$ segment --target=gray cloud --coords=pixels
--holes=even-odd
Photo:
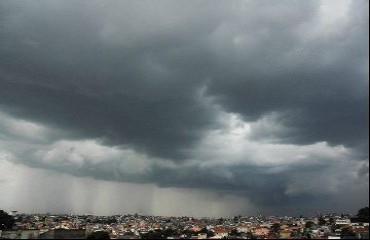
[[[365,11],[358,9],[362,4],[351,2],[347,11],[348,16],[360,15],[362,20],[358,17],[342,19],[338,17],[337,24],[329,25],[325,29],[323,20],[311,19],[297,19],[298,22],[277,22],[273,25],[267,25],[263,31],[259,25],[254,29],[239,38],[239,44],[231,44],[234,36],[226,36],[218,42],[219,51],[228,58],[221,62],[214,80],[210,82],[208,92],[218,96],[219,102],[226,110],[239,113],[249,120],[254,120],[275,111],[284,113],[280,120],[282,124],[292,129],[289,136],[285,139],[289,142],[304,144],[325,140],[332,144],[342,144],[353,147],[360,147],[360,152],[368,152],[368,100],[368,73],[366,65],[368,61],[368,32],[364,30],[367,26],[368,15]],[[320,31],[318,36],[312,36],[316,31]],[[292,11],[289,15],[295,15],[297,11]],[[260,38],[255,37],[262,31]],[[231,60],[233,64],[226,64]],[[242,26],[237,30],[242,31]],[[316,9],[318,16],[320,11]]]
[[[247,198],[266,213],[271,204],[282,208],[291,204],[298,212],[310,202],[310,209],[326,207],[322,202],[340,195],[339,186],[359,185],[354,191],[362,192],[368,185],[359,184],[369,175],[364,174],[368,157],[368,19],[367,1],[342,1],[338,2],[306,1],[267,2],[263,1],[216,1],[211,5],[199,1],[123,2],[73,1],[23,2],[1,1],[0,9],[0,150],[15,162],[81,177],[91,177],[104,180],[141,183],[154,183],[162,187],[197,188],[229,193]],[[323,182],[321,190],[317,188],[318,183],[306,184],[312,177]],[[357,203],[362,203],[367,195],[361,193]]]

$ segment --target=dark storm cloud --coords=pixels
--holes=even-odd
[[[358,76],[354,73],[350,75],[345,68],[332,69],[330,73],[294,74],[288,73],[271,77],[261,77],[254,75],[250,76],[247,72],[242,81],[235,83],[224,81],[215,82],[210,88],[210,92],[220,95],[220,101],[226,110],[242,114],[248,120],[255,120],[273,111],[282,112],[280,119],[280,123],[292,129],[288,135],[282,131],[280,141],[298,144],[308,144],[320,141],[326,141],[333,145],[342,144],[351,147],[358,147],[360,152],[366,155],[366,148],[368,140],[368,103],[366,93],[367,89],[366,82],[356,84],[354,78],[363,80],[365,76]],[[255,137],[264,139],[263,134]],[[351,90],[357,91],[357,94],[351,94]],[[229,78],[236,79],[231,73]]]
[[[159,164],[152,159],[151,166],[147,171],[137,173],[130,169],[122,168],[121,163],[126,154],[109,161],[103,160],[97,163],[85,159],[82,165],[75,164],[71,159],[66,157],[64,161],[44,163],[37,156],[32,159],[28,158],[27,165],[36,168],[42,168],[82,177],[94,176],[94,178],[106,180],[139,183],[156,183],[159,187],[170,188],[193,188],[214,191],[222,195],[229,194],[248,198],[258,207],[260,211],[272,212],[281,214],[285,212],[297,213],[296,211],[303,213],[309,213],[320,208],[326,211],[334,206],[326,205],[327,201],[333,201],[333,196],[339,197],[343,188],[348,188],[355,192],[363,191],[365,170],[368,174],[368,163],[355,163],[359,171],[352,174],[354,164],[347,161],[346,157],[336,160],[335,165],[328,159],[323,158],[318,160],[321,164],[317,165],[300,165],[285,167],[276,171],[270,171],[275,167],[267,166],[257,166],[241,164],[228,165],[216,165],[208,167],[190,166],[183,165],[175,168]],[[363,198],[352,199],[352,203],[363,203]],[[297,209],[295,210],[285,209],[286,205]],[[335,209],[340,209],[345,205],[341,204]],[[271,206],[275,208],[267,211]]]
[[[208,9],[199,2],[150,6],[139,3],[118,4],[114,6],[86,2],[61,4],[57,2],[18,4],[3,2],[2,33],[1,44],[2,104],[19,109],[18,113],[30,118],[79,132],[84,137],[105,137],[114,144],[128,143],[162,157],[182,158],[181,149],[190,147],[211,123],[214,117],[196,97],[197,91],[207,82],[207,94],[220,96],[219,104],[228,111],[243,114],[247,120],[255,120],[272,111],[288,111],[284,124],[295,130],[289,141],[293,143],[305,144],[320,141],[351,146],[367,146],[367,112],[368,106],[366,73],[359,70],[366,62],[367,53],[366,21],[366,17],[352,20],[339,36],[330,36],[325,39],[318,38],[306,43],[296,33],[298,27],[312,20],[318,10],[318,4],[292,1],[289,8],[281,4],[260,3],[247,5],[251,10],[239,13],[238,18],[231,15],[233,4],[218,3]],[[233,46],[232,40],[244,34],[247,41],[258,41],[253,45]],[[367,14],[354,7],[350,11],[361,16]],[[112,7],[121,7],[121,13],[106,11]],[[164,11],[176,6],[167,16],[158,16]],[[247,17],[254,8],[264,10]],[[320,60],[331,53],[327,65]],[[287,60],[286,54],[291,54],[292,58]],[[104,14],[98,12],[101,7]]]
[[[42,86],[4,82],[0,91],[4,102],[8,100],[8,107],[14,108],[9,110],[15,114],[23,115],[27,111],[27,117],[59,127],[67,129],[75,129],[74,133],[77,137],[90,138],[106,138],[106,143],[118,145],[125,143],[142,150],[165,157],[171,157],[175,160],[181,156],[181,148],[189,145],[201,132],[201,127],[211,120],[207,118],[213,114],[206,109],[192,98],[191,93],[186,96],[182,93],[164,100],[143,100],[123,95],[119,95],[103,99],[62,90],[56,90]]]
[[[310,38],[310,27],[300,29],[300,24],[296,22],[265,25],[266,32],[253,47],[258,50],[253,51],[247,46],[240,46],[237,53],[225,41],[219,44],[227,50],[219,50],[228,57],[221,62],[214,80],[210,82],[208,92],[218,96],[219,102],[226,110],[242,114],[246,120],[255,120],[274,111],[284,113],[280,120],[282,124],[293,129],[289,136],[282,132],[282,141],[298,144],[307,144],[319,141],[326,141],[333,145],[342,144],[351,147],[358,147],[360,152],[368,157],[368,70],[368,29],[368,17],[366,12],[360,7],[368,3],[352,1],[347,14],[353,16],[344,27],[336,26],[338,32],[332,35],[326,33],[334,30],[323,28],[322,36],[315,38],[310,41],[303,38]],[[257,35],[260,30],[258,26],[255,31],[248,34]],[[302,31],[303,36],[299,36],[298,31]],[[231,59],[232,63],[226,63]]]
[[[173,159],[181,158],[181,149],[191,145],[211,122],[214,114],[197,99],[198,90],[202,85],[204,77],[204,68],[207,62],[207,54],[203,49],[203,41],[198,41],[197,28],[185,32],[169,29],[167,33],[169,39],[164,39],[160,33],[151,33],[151,29],[143,30],[143,34],[148,34],[144,39],[137,33],[128,31],[128,38],[133,37],[134,45],[124,46],[125,42],[111,45],[102,40],[100,35],[105,19],[100,19],[96,11],[98,21],[90,14],[88,4],[79,3],[75,6],[71,3],[64,6],[54,6],[39,4],[31,4],[31,11],[22,6],[13,7],[3,20],[3,36],[1,50],[1,90],[2,102],[12,113],[59,127],[72,130],[81,137],[105,137],[108,143],[118,145],[124,143],[156,155]],[[196,36],[189,39],[184,33]],[[126,34],[124,27],[118,34]],[[127,4],[137,8],[139,4]],[[18,14],[14,13],[15,9],[19,10]],[[149,27],[157,27],[155,23]],[[159,28],[159,32],[166,30]]]
[[[33,167],[49,169],[77,176],[89,176],[99,179],[143,183],[152,182],[164,187],[203,188],[246,196],[261,206],[305,203],[320,204],[319,199],[329,199],[338,192],[337,183],[330,180],[346,177],[345,171],[350,168],[357,173],[355,177],[350,174],[343,186],[357,184],[368,171],[368,164],[353,160],[368,161],[368,18],[367,1],[351,1],[348,7],[344,0],[333,10],[322,1],[212,1],[212,5],[199,1],[121,2],[73,1],[20,2],[2,1],[0,5],[0,109],[15,118],[36,122],[47,128],[62,133],[58,142],[56,133],[46,133],[44,142],[50,141],[50,145],[38,146],[18,152],[17,160]],[[211,131],[225,128],[220,122],[220,116],[234,114],[252,125],[247,143],[241,138],[232,142],[226,135],[206,141]],[[281,148],[282,157],[278,158],[272,153],[264,155],[264,147],[257,144],[271,142],[294,147],[299,150]],[[125,148],[131,149],[135,160],[144,159],[145,171],[129,172],[141,167],[121,165],[126,155]],[[326,174],[324,191],[333,192],[328,195],[317,189],[318,183],[307,184],[299,178],[320,178],[320,174]],[[109,156],[98,162],[89,151],[97,148]],[[222,164],[211,164],[208,168],[200,167],[205,162],[215,159],[220,155]],[[240,150],[226,147],[240,142],[248,148]],[[99,144],[80,143],[85,139],[99,139]],[[20,133],[14,134],[4,131],[6,139],[17,138]],[[353,152],[344,154],[338,144]],[[259,163],[275,157],[276,162]],[[326,141],[330,146],[315,145]],[[190,161],[196,161],[196,165],[185,165]],[[263,150],[254,152],[252,145]],[[271,171],[282,166],[283,170]],[[101,145],[110,146],[101,150]],[[4,144],[15,154],[15,150]],[[313,161],[316,165],[306,166]]]

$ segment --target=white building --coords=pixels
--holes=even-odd
[[[207,239],[207,234],[205,233],[202,233],[198,234],[198,239]]]
[[[328,239],[341,239],[341,237],[339,236],[328,236]]]
[[[349,219],[337,219],[335,222],[336,225],[349,225],[351,222],[351,220]]]

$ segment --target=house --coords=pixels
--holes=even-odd
[[[279,235],[278,234],[273,232],[269,232],[268,234],[264,236],[266,240],[267,239],[278,239],[279,237]]]
[[[237,231],[239,232],[246,233],[250,232],[250,228],[251,229],[249,224],[241,224],[237,227]]]
[[[193,226],[190,230],[193,232],[199,232],[204,228],[201,226]]]
[[[258,237],[262,237],[268,234],[271,231],[267,228],[263,227],[257,227],[259,228],[254,228],[253,230],[253,234]]]
[[[350,225],[351,221],[349,218],[344,218],[346,219],[337,219],[335,222],[336,225]]]
[[[197,239],[207,239],[207,234],[205,233],[199,233]]]
[[[279,233],[279,238],[281,238],[286,239],[291,237],[292,231],[288,230],[281,230]]]
[[[369,230],[364,227],[354,227],[356,228],[352,228],[352,230],[357,236],[357,238],[362,239],[368,239],[369,237]]]
[[[214,238],[215,237],[216,238],[220,238],[227,237],[228,236],[228,232],[226,228],[222,226],[217,226],[212,229],[212,230],[215,234]]]
[[[340,235],[331,235],[326,238],[328,239],[341,239]]]

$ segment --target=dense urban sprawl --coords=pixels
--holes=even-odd
[[[140,214],[105,216],[81,215],[26,214],[13,214],[14,226],[10,229],[0,231],[0,238],[78,238],[82,239],[91,237],[93,233],[105,232],[112,239],[173,239],[177,238],[190,239],[273,239],[278,238],[285,239],[294,238],[307,239],[311,238],[330,239],[364,239],[369,238],[369,224],[367,220],[355,215],[343,214],[322,214],[311,217],[292,217],[286,216],[282,217],[268,216],[236,216],[232,218],[207,218],[181,217],[145,216]]]

